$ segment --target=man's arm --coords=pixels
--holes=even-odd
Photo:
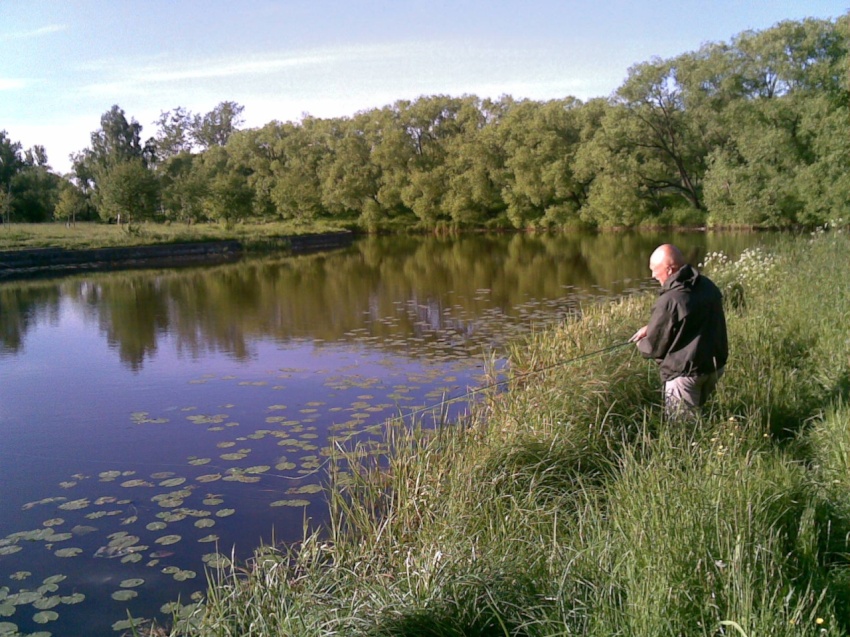
[[[644,336],[636,340],[637,346],[640,353],[647,358],[660,359],[664,358],[673,342],[676,334],[675,319],[673,309],[665,304],[657,304],[653,309],[649,323],[634,335],[638,336],[643,330]]]

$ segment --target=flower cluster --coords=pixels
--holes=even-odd
[[[725,254],[721,252],[710,252],[698,266],[700,270],[708,273],[721,289],[728,290],[735,288],[743,289],[764,286],[768,284],[774,272],[777,261],[776,256],[761,247],[753,247],[743,251],[737,260],[733,261]]]
[[[811,234],[815,237],[823,235],[830,232],[841,234],[845,231],[850,229],[850,222],[845,221],[843,217],[840,217],[836,219],[832,219],[817,227],[815,229]]]

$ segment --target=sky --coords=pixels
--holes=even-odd
[[[306,114],[321,118],[340,117],[424,95],[498,97],[504,95],[543,101],[573,96],[583,100],[611,95],[627,76],[629,66],[656,57],[667,58],[698,49],[703,43],[727,41],[745,30],[764,30],[783,20],[798,20],[808,17],[834,19],[850,11],[849,0],[245,0],[0,0],[0,129],[26,149],[37,144],[45,146],[51,167],[58,172],[70,171],[69,155],[90,146],[91,133],[100,127],[100,117],[116,104],[143,126],[142,139],[155,136],[158,115],[178,107],[203,115],[225,100],[243,105],[244,127],[259,127],[273,120],[298,121]]]

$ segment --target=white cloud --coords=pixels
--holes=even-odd
[[[0,33],[0,41],[11,40],[17,40],[37,38],[67,30],[67,25],[62,25],[55,24],[51,25],[47,25],[33,30],[16,32]]]
[[[0,91],[9,90],[17,90],[26,87],[30,82],[27,80],[16,78],[4,78],[0,77]]]

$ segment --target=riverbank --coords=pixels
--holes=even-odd
[[[350,244],[354,237],[351,232],[335,232],[295,234],[286,236],[270,235],[259,238],[255,237],[247,243],[237,240],[199,240],[188,242],[163,242],[151,244],[114,245],[107,247],[88,248],[42,247],[0,251],[0,281],[5,280],[49,276],[71,272],[128,269],[144,267],[173,267],[203,263],[209,264],[224,263],[238,259],[247,252],[255,253],[265,251],[300,253],[343,247]]]
[[[728,314],[732,357],[710,412],[698,426],[671,425],[661,420],[656,367],[627,347],[587,356],[626,340],[646,318],[653,295],[636,296],[609,305],[584,307],[580,318],[516,344],[511,354],[514,382],[510,391],[489,397],[465,424],[433,432],[387,425],[390,454],[379,462],[366,448],[333,453],[340,469],[332,474],[328,493],[333,523],[325,533],[307,534],[300,545],[283,550],[261,549],[247,567],[221,571],[204,604],[178,610],[173,635],[565,635],[717,635],[741,630],[746,635],[838,635],[850,633],[849,538],[850,526],[850,437],[846,425],[850,412],[841,402],[850,396],[850,344],[846,327],[850,290],[839,284],[850,264],[850,243],[842,234],[790,240],[771,254],[752,250],[732,264],[712,256],[706,269],[725,290],[739,290],[738,304]]]

